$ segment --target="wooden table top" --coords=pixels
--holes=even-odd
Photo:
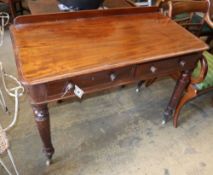
[[[45,15],[23,16],[16,18],[15,23],[10,29],[14,47],[19,73],[22,83],[29,84],[36,84],[54,80],[103,70],[112,69],[128,65],[147,62],[155,60],[159,60],[175,56],[182,55],[207,50],[208,46],[203,42],[168,18],[157,12],[156,8],[150,7],[148,8],[141,8],[119,9],[86,11]]]
[[[61,12],[58,7],[58,1],[56,0],[28,0],[28,5],[30,10],[32,14],[39,14],[54,13]],[[110,8],[116,8],[127,7],[131,7],[132,5],[125,0],[105,0],[104,5],[105,7]]]

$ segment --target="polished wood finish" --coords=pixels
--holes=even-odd
[[[183,93],[179,93],[182,92],[184,92],[190,81],[191,75],[192,70],[186,70],[188,71],[183,71],[181,75],[176,84],[176,86],[173,92],[172,97],[170,100],[168,105],[164,113],[164,120],[167,121],[172,115],[175,109],[176,112],[176,110],[178,105],[182,97]],[[175,125],[174,125],[175,127],[177,126]],[[177,100],[174,100],[175,99]]]
[[[43,147],[43,151],[46,156],[50,161],[54,153],[54,149],[51,141],[50,128],[49,113],[48,109],[47,104],[42,104],[44,105],[32,105],[32,108],[34,113],[35,119],[40,136],[44,145]]]
[[[211,23],[210,12],[212,5],[210,2],[206,1],[178,1],[174,0],[176,1],[170,1],[168,2],[169,8],[169,17],[173,19],[174,19],[176,15],[182,14],[187,12],[188,13],[197,13],[195,12],[203,13],[203,19],[201,22],[196,24],[192,23],[190,18],[188,19],[184,19],[176,20],[179,24],[186,28],[191,32],[197,35],[198,36],[202,35],[201,30],[204,24],[205,20],[209,25],[211,28]],[[174,112],[173,121],[174,126],[177,127],[178,123],[179,114],[181,109],[187,102],[200,95],[213,89],[213,87],[208,88],[203,91],[198,91],[196,87],[196,84],[203,82],[207,73],[208,67],[206,59],[202,56],[201,58],[200,56],[201,70],[200,74],[198,77],[189,79],[189,76],[185,76],[185,80],[183,82],[184,89],[186,89],[186,91],[182,97],[180,98],[180,102],[174,105],[176,105],[177,106]],[[168,107],[168,116],[171,113],[169,109],[170,104]],[[173,76],[174,79],[177,80],[179,76]],[[209,36],[210,40],[213,36]],[[165,116],[167,119],[167,114]]]
[[[55,20],[72,20],[92,18],[101,17],[108,17],[116,15],[130,15],[135,14],[133,15],[141,14],[143,11],[143,15],[145,13],[159,12],[159,11],[158,7],[151,7],[147,8],[125,8],[117,9],[93,10],[87,10],[75,12],[60,13],[60,15],[58,14],[42,14],[30,15],[26,15],[23,17],[18,17],[14,22],[16,25],[21,24],[38,23],[49,22],[53,21],[54,22],[58,22]]]
[[[53,13],[57,13],[61,12],[58,7],[58,1],[56,0],[28,0],[28,5],[30,10],[32,14],[42,14]],[[134,7],[134,4],[129,2],[125,0],[105,0],[104,5],[107,8],[123,8]]]
[[[207,0],[209,4],[209,7],[207,15],[206,15],[205,19],[209,26],[213,29],[213,0]]]
[[[133,2],[126,0],[105,0],[104,5],[105,6],[108,8],[123,8],[134,7],[135,6]]]
[[[206,20],[204,20],[207,15],[209,8],[209,3],[206,1],[200,1],[190,0],[188,1],[169,1],[168,3],[169,9],[168,16],[173,19],[188,30],[198,36],[202,35],[202,29],[204,25],[205,21]],[[196,23],[192,20],[194,15],[198,15],[195,13],[200,13],[203,19],[199,22],[196,22]],[[189,17],[179,19],[178,20],[177,15],[184,14],[184,13],[188,13],[189,15]]]
[[[201,95],[213,90],[213,87],[210,87],[201,91],[200,91],[196,88],[196,84],[198,84],[205,80],[206,75],[208,70],[208,64],[205,57],[201,57],[199,60],[201,65],[200,74],[196,77],[192,77],[191,80],[190,84],[187,86],[186,91],[186,92],[182,98],[181,98],[179,103],[176,108],[174,113],[174,117],[173,122],[175,127],[179,126],[178,125],[178,121],[180,112],[183,106],[188,102]],[[213,29],[213,26],[211,26],[212,27]]]
[[[98,11],[88,11],[72,13],[64,13],[66,20],[58,22],[59,16],[63,17],[63,15],[55,14],[49,15],[50,22],[38,22],[22,25],[23,19],[29,20],[29,17],[33,21],[42,16],[25,16],[17,18],[15,22],[16,26],[11,26],[12,37],[17,49],[16,56],[19,63],[19,72],[22,83],[32,85],[63,78],[71,77],[84,74],[121,67],[130,64],[157,60],[161,58],[165,58],[183,54],[187,54],[203,50],[207,47],[203,42],[186,32],[175,23],[158,13],[145,13],[139,14],[139,11],[143,12],[143,9],[138,8],[135,13],[132,9],[132,15],[124,15],[128,9],[118,11],[117,15],[113,14],[116,10]],[[99,18],[82,18],[88,14],[94,14],[99,16]],[[54,21],[54,16],[58,20]],[[170,43],[165,46],[164,43]],[[106,23],[111,25],[105,25],[105,21]],[[75,20],[78,18],[82,20]],[[72,63],[74,59],[75,64]],[[84,52],[79,51],[84,50]]]
[[[204,56],[199,59],[201,65],[200,74],[196,77],[192,77],[190,82],[187,86],[186,90],[184,94],[181,98],[180,101],[177,106],[174,112],[173,121],[174,127],[177,127],[178,125],[178,121],[180,112],[183,106],[188,102],[201,95],[213,90],[213,86],[200,91],[196,88],[196,84],[202,83],[201,82],[205,79],[208,69],[208,64]]]
[[[193,12],[198,11],[202,12],[206,14],[206,8],[208,8],[208,12],[207,15],[204,16],[207,23],[213,28],[212,25],[213,27],[213,0],[201,0],[203,1],[189,0],[185,1],[181,0],[157,0],[156,2],[156,6],[160,7],[165,13],[166,15],[168,10],[169,12],[169,15],[171,17],[179,13],[184,12]],[[170,8],[170,12],[169,9],[169,5],[167,4],[172,4],[174,3],[178,3],[176,7],[175,8],[177,9],[174,9]],[[173,15],[171,14],[172,12],[173,10]]]
[[[210,2],[210,7],[209,12],[211,20],[213,20],[213,0],[208,0],[209,4]]]
[[[128,84],[137,82],[141,80],[152,79],[162,76],[168,76],[177,71],[182,72],[182,76],[169,105],[169,110],[174,110],[190,77],[190,72],[193,70],[203,51],[208,49],[207,45],[171,20],[158,12],[158,8],[152,7],[142,8],[118,9],[85,11],[70,13],[65,13],[44,15],[26,16],[16,18],[15,23],[10,28],[16,59],[19,77],[26,90],[35,111],[41,111],[42,121],[40,121],[40,115],[37,115],[38,121],[43,123],[38,125],[39,131],[44,144],[45,150],[49,150],[52,146],[49,130],[49,120],[43,120],[43,116],[47,116],[47,108],[46,104],[50,102],[70,98],[75,96],[72,90],[65,93],[69,84],[77,85],[87,94]],[[49,152],[48,159],[53,155],[53,149]],[[187,76],[186,81],[183,77]],[[47,130],[43,129],[47,127]]]
[[[169,1],[168,3],[172,5],[172,7],[169,13],[170,18],[171,17],[175,17],[174,16],[182,13],[184,13],[201,12],[205,14],[206,14],[209,8],[209,5],[207,1],[201,1],[190,0],[186,1]]]
[[[34,0],[36,1],[32,0],[28,0],[28,6],[30,10],[31,14],[42,14],[53,13],[57,13],[61,12],[58,7],[58,3],[57,0]]]

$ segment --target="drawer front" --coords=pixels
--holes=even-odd
[[[134,67],[132,66],[127,66],[129,67],[119,68],[114,70],[110,70],[93,73],[78,76],[64,80],[60,80],[48,83],[45,85],[45,89],[46,95],[43,94],[44,98],[46,99],[59,98],[65,96],[69,96],[73,95],[73,90],[68,91],[70,92],[65,93],[67,87],[68,87],[71,83],[74,89],[75,84],[76,85],[84,91],[86,92],[88,87],[89,88],[96,88],[96,86],[101,85],[108,84],[106,85],[119,83],[122,81],[128,80],[129,79],[133,79],[134,71]]]
[[[200,55],[197,54],[195,55],[172,58],[163,60],[164,61],[155,61],[147,63],[145,63],[137,65],[136,70],[136,79],[138,79],[145,78],[145,79],[153,77],[157,77],[165,75],[168,75],[175,72],[176,71],[180,71],[192,69],[195,67],[200,56]],[[197,59],[194,58],[196,57]]]
[[[134,65],[127,66],[122,68],[118,68],[113,70],[108,70],[92,73],[74,77],[64,79],[46,83],[32,86],[26,86],[25,88],[30,95],[31,100],[33,104],[45,103],[61,99],[70,97],[75,96],[74,91],[75,84],[86,93],[95,92],[101,89],[108,89],[108,88],[135,82],[139,80],[144,80],[156,77],[164,76],[168,76],[173,73],[177,71],[189,70],[194,68],[196,66],[197,62],[201,55],[202,54],[197,54],[199,53],[191,55],[166,59],[159,61],[155,61]],[[66,92],[66,88],[70,86],[71,83],[72,89]]]

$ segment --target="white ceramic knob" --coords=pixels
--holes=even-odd
[[[151,66],[150,70],[152,73],[156,73],[157,69],[155,66]]]

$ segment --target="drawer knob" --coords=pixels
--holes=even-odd
[[[155,66],[151,66],[150,70],[152,73],[156,73],[157,69]]]
[[[71,91],[74,87],[75,86],[71,83],[68,83],[65,87],[64,93],[63,93],[62,97],[63,97]]]
[[[181,62],[180,60],[180,66],[184,67],[186,64],[186,62],[182,60]]]
[[[115,80],[117,76],[115,75],[117,74],[111,73],[110,76],[110,80],[113,81]]]

